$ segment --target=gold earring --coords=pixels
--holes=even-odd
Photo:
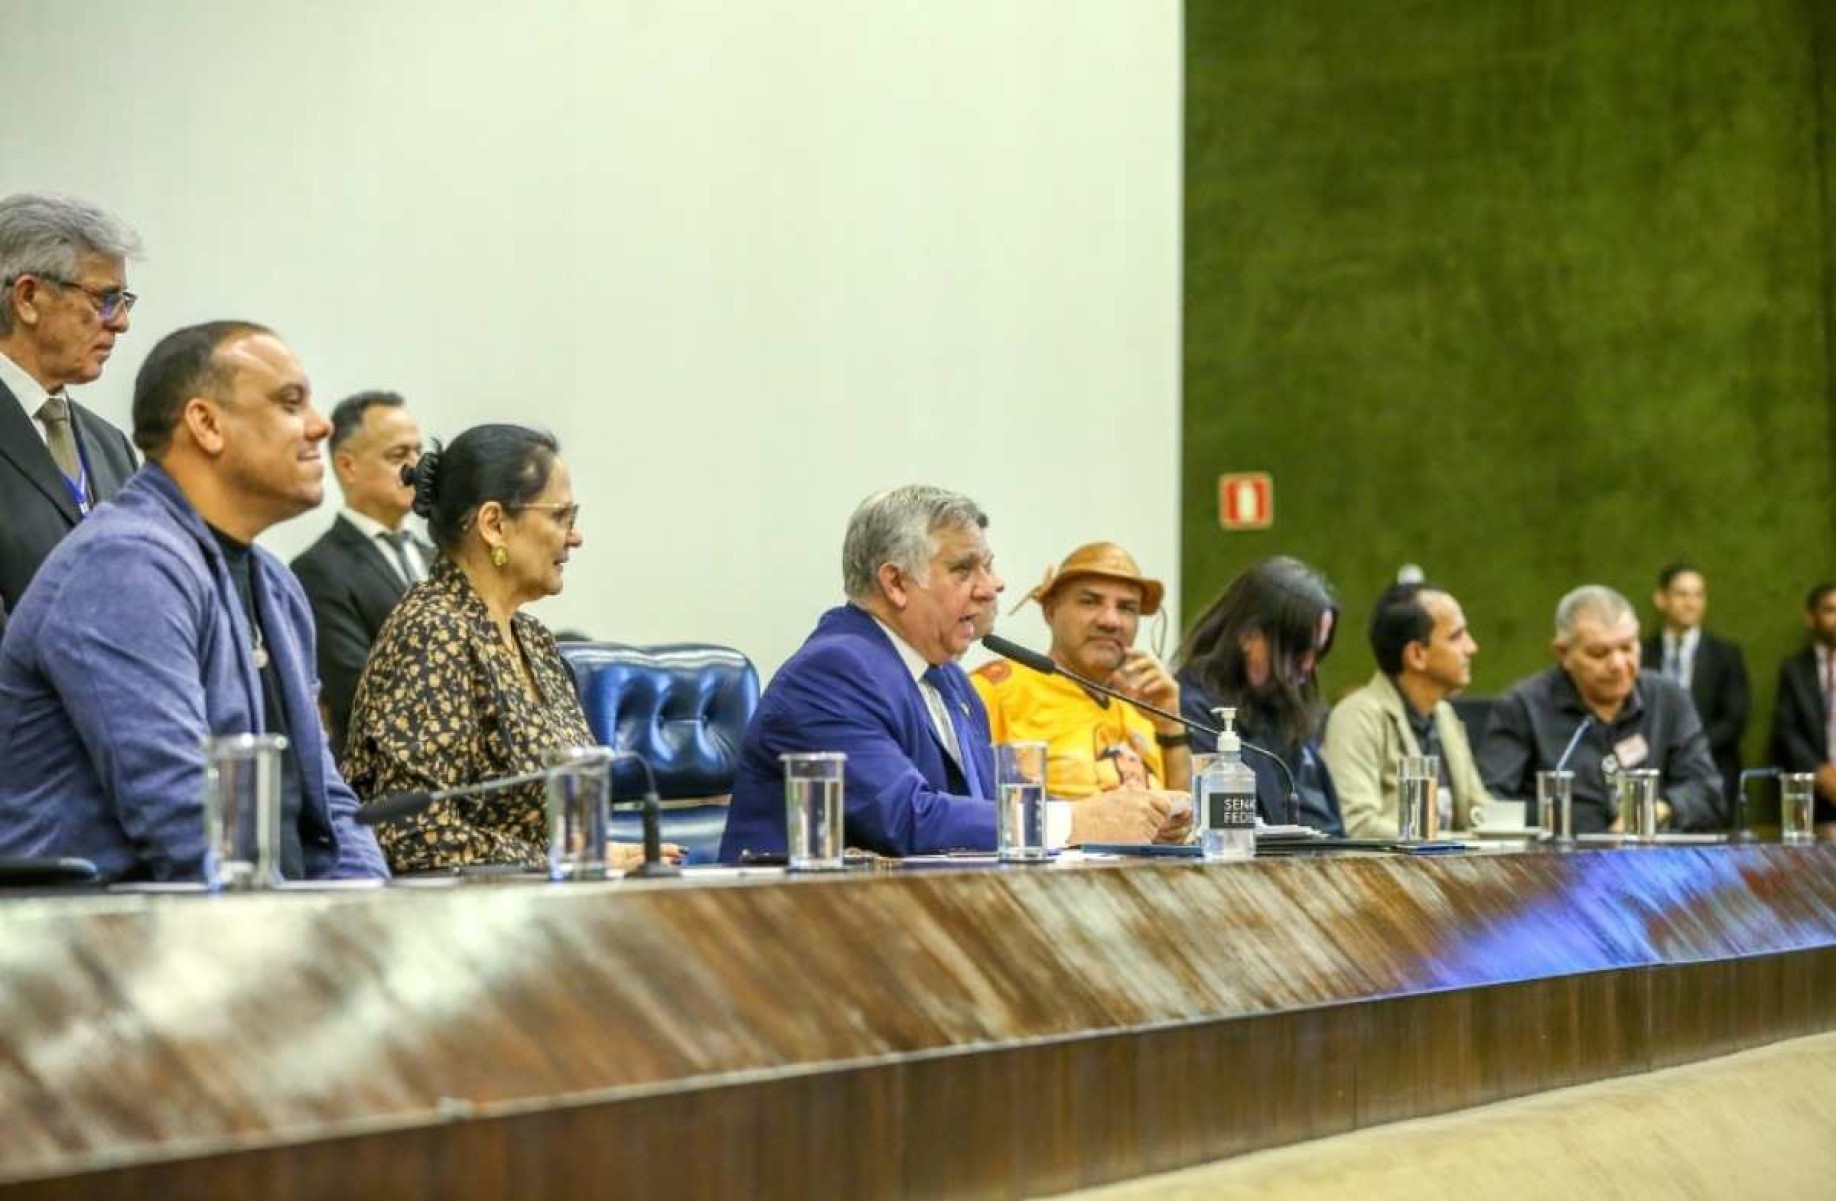
[[[508,552],[502,544],[492,547],[491,556],[491,561],[495,567],[500,569],[506,566],[508,561]]]

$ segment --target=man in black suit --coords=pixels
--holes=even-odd
[[[125,263],[140,250],[138,236],[117,218],[82,201],[21,193],[0,200],[0,628],[47,554],[97,504],[112,497],[137,467],[137,458],[126,435],[68,396],[68,388],[98,379],[118,337],[127,332],[135,296],[125,288]]]
[[[1706,610],[1706,582],[1703,574],[1689,563],[1677,562],[1662,568],[1653,600],[1661,618],[1661,630],[1643,642],[1643,667],[1662,673],[1690,694],[1724,785],[1724,797],[1733,798],[1739,788],[1740,746],[1750,715],[1750,688],[1742,651],[1737,644],[1708,632],[1702,625]]]
[[[1772,737],[1774,763],[1785,771],[1815,773],[1815,820],[1820,827],[1836,821],[1836,719],[1831,716],[1836,707],[1836,582],[1825,582],[1812,589],[1807,597],[1805,621],[1811,635],[1811,645],[1780,665]]]
[[[291,564],[312,604],[317,630],[317,654],[322,703],[334,753],[341,761],[350,709],[371,646],[391,610],[411,585],[425,577],[434,560],[434,547],[402,528],[413,501],[413,488],[402,483],[402,469],[419,461],[422,435],[400,395],[390,392],[363,392],[345,399],[332,410],[330,444],[334,468],[346,505],[327,532]]]

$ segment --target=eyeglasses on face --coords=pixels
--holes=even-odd
[[[530,503],[520,506],[521,509],[541,510],[552,513],[556,522],[570,532],[575,530],[580,511],[580,505],[576,502],[563,503],[559,502]]]
[[[67,278],[47,273],[26,272],[5,279],[3,286],[8,289],[19,279],[29,276],[62,288],[80,291],[90,300],[100,320],[105,323],[113,321],[116,317],[131,312],[138,299],[135,293],[121,288],[97,289]]]

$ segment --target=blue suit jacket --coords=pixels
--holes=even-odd
[[[80,856],[92,860],[105,878],[200,879],[204,868],[204,736],[264,731],[264,707],[247,618],[216,540],[170,476],[151,463],[135,474],[112,503],[102,505],[51,553],[28,588],[0,641],[0,854]],[[353,823],[357,800],[332,763],[317,713],[312,616],[300,584],[281,561],[258,546],[253,553],[267,644],[277,673],[303,790],[302,834],[307,876],[386,876],[374,835]]]
[[[766,688],[745,737],[721,853],[722,861],[737,861],[742,851],[781,853],[786,849],[786,818],[780,754],[794,752],[837,751],[846,753],[845,818],[847,845],[891,855],[924,854],[964,848],[990,851],[995,845],[995,809],[988,796],[995,778],[986,712],[963,671],[954,663],[944,665],[943,700],[953,711],[965,754],[973,756],[981,787],[973,790],[941,744],[919,690],[885,630],[864,610],[846,604],[823,614],[815,631]]]

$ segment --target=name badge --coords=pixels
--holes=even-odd
[[[1649,748],[1642,734],[1634,733],[1614,745],[1614,754],[1620,765],[1625,768],[1634,768],[1646,761],[1649,754]]]

